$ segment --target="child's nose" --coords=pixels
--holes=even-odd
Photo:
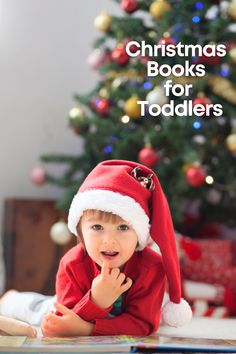
[[[114,232],[108,232],[104,234],[103,239],[103,243],[110,244],[115,244],[116,242],[116,236]]]

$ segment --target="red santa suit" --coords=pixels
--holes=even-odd
[[[147,246],[143,251],[136,251],[125,265],[122,271],[126,276],[131,278],[133,282],[131,287],[122,297],[122,313],[114,317],[109,317],[112,306],[106,309],[101,308],[91,301],[91,287],[93,279],[100,274],[100,268],[88,255],[85,251],[82,245],[78,245],[73,248],[62,258],[57,275],[56,286],[57,301],[72,310],[82,318],[87,321],[94,323],[94,329],[91,335],[116,335],[120,334],[133,335],[148,335],[157,330],[160,322],[162,301],[165,289],[166,278],[161,256]]]

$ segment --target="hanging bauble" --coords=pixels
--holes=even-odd
[[[213,188],[211,188],[208,192],[206,196],[207,201],[214,205],[217,205],[220,201],[222,197],[222,193],[219,191]]]
[[[213,56],[209,56],[203,55],[201,56],[195,61],[197,64],[200,63],[207,65],[216,65],[220,64],[221,60],[222,60],[221,57],[217,56],[218,55]]]
[[[72,108],[69,112],[69,124],[76,134],[82,134],[87,132],[89,127],[89,123],[85,113],[81,106],[79,106]]]
[[[128,63],[130,58],[128,54],[127,54],[125,49],[123,46],[123,45],[114,49],[111,53],[111,59],[120,65],[124,65]]]
[[[100,98],[96,104],[96,109],[98,113],[104,116],[106,116],[109,112],[110,105],[110,101],[109,100],[105,98],[101,98],[101,100]]]
[[[236,133],[233,133],[231,134],[227,137],[225,143],[226,141],[226,145],[229,151],[233,153],[235,153],[236,151]]]
[[[213,5],[209,7],[205,14],[205,18],[209,20],[213,20],[211,21],[215,20],[218,15],[219,11],[219,7],[215,5]]]
[[[235,20],[236,20],[236,1],[234,1],[232,0],[228,7],[227,12],[229,16],[230,17]]]
[[[212,103],[212,102],[208,97],[201,93],[197,95],[199,96],[197,97],[193,100],[193,106],[195,106],[199,104],[203,106],[206,110],[206,106]]]
[[[148,167],[152,167],[156,164],[159,159],[159,157],[157,153],[152,147],[148,146],[147,146],[140,150],[140,151],[138,154],[138,159],[140,162]]]
[[[106,32],[110,29],[112,20],[111,21],[111,17],[105,12],[101,12],[95,19],[94,21],[94,25],[96,29],[102,31],[102,32]]]
[[[198,144],[201,145],[205,144],[206,142],[206,137],[203,135],[199,135],[201,134],[193,136],[193,141]]]
[[[140,118],[141,114],[141,107],[138,103],[139,99],[137,96],[132,96],[125,102],[124,106],[124,110],[127,115],[131,118],[137,119]]]
[[[186,179],[189,185],[193,187],[198,187],[202,186],[205,182],[206,175],[205,171],[202,168],[198,167],[192,166],[188,168],[185,173]]]
[[[129,51],[132,53],[136,53],[138,49],[137,45],[133,44],[129,46]],[[123,43],[123,44],[126,49],[127,44],[133,40],[130,38],[128,38],[124,40]]]
[[[232,48],[229,52],[229,55],[231,59],[232,59],[235,64],[236,62],[236,47]]]
[[[121,8],[127,13],[132,13],[136,11],[138,7],[137,0],[121,0]]]
[[[193,106],[198,105],[196,104],[200,104],[204,106],[205,108],[206,106],[207,105],[212,103],[212,102],[208,97],[203,95],[200,95],[194,99],[193,102]]]
[[[109,98],[109,92],[107,88],[103,87],[99,90],[99,96],[102,98]]]
[[[91,68],[96,70],[97,69],[103,64],[104,64],[105,59],[106,55],[107,54],[103,51],[97,48],[89,55],[87,59],[87,63],[89,66]]]
[[[56,244],[61,245],[65,245],[69,243],[71,239],[71,234],[66,223],[64,221],[60,221],[58,222],[57,222],[53,225],[52,226],[50,230],[50,236],[51,238]]]
[[[165,37],[161,37],[159,41],[158,40],[158,44],[161,44],[166,46],[171,44],[172,45],[176,45],[177,42],[172,38],[169,36]]]
[[[157,104],[161,106],[162,106],[167,103],[168,103],[168,98],[165,93],[165,91],[162,87],[158,86],[157,85],[154,89],[147,94],[146,99],[148,101],[149,105],[153,104]]]
[[[164,14],[171,11],[171,6],[168,1],[164,0],[157,0],[153,2],[150,7],[149,10],[151,14],[154,18],[159,20],[160,19],[162,18]]]
[[[33,184],[38,185],[43,185],[46,181],[46,172],[44,168],[40,166],[37,166],[33,168],[30,174],[30,177]]]

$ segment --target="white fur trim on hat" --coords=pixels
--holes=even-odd
[[[162,318],[165,324],[169,325],[170,326],[177,327],[182,326],[186,324],[191,320],[192,316],[192,311],[188,303],[183,299],[182,298],[179,304],[169,301],[166,302],[162,310]]]
[[[132,226],[137,234],[139,243],[137,250],[142,250],[147,244],[150,236],[149,233],[150,226],[149,223],[149,218],[146,214],[143,208],[132,198],[128,196],[123,195],[119,193],[108,190],[89,190],[82,192],[78,192],[74,197],[71,204],[68,217],[68,226],[71,232],[78,236],[76,228],[81,217],[84,211],[90,209],[100,210],[106,212],[110,212],[119,216]]]

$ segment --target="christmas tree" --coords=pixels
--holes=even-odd
[[[50,174],[47,169],[46,181],[64,188],[65,193],[58,203],[59,208],[67,210],[73,197],[84,178],[98,162],[108,159],[124,159],[138,161],[152,168],[158,175],[169,202],[176,228],[183,232],[187,212],[193,205],[198,219],[203,222],[216,222],[223,223],[232,227],[236,225],[236,120],[235,116],[236,94],[235,84],[236,42],[235,28],[236,10],[236,3],[224,1],[168,0],[115,0],[121,9],[121,17],[102,12],[96,17],[94,24],[100,34],[88,59],[88,64],[101,74],[99,82],[89,93],[75,95],[75,104],[69,113],[69,123],[73,132],[84,138],[84,152],[79,156],[55,155],[42,156],[42,162],[64,164],[67,170],[59,177]],[[185,101],[192,104],[191,112],[185,115],[163,111],[165,105],[172,101],[175,107]],[[159,72],[152,76],[147,74],[148,62],[156,63]],[[168,80],[170,86],[176,85],[180,92],[166,89]],[[197,65],[204,70],[204,75],[196,76]],[[217,116],[216,104],[222,108],[221,114]],[[224,56],[217,48],[226,48]],[[180,90],[189,84],[189,92]],[[168,51],[175,50],[175,55],[168,55]],[[144,45],[157,50],[143,49]],[[141,107],[140,101],[148,102]],[[193,68],[188,71],[186,64]],[[191,49],[192,44],[195,49],[194,53]],[[168,73],[168,68],[174,69]],[[153,111],[149,110],[153,104]],[[205,47],[205,52],[200,50]]]

